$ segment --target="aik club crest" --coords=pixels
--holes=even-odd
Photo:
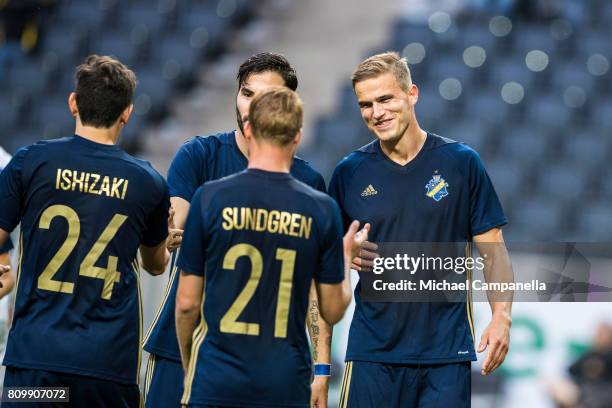
[[[441,176],[440,174],[434,174],[425,187],[427,191],[426,196],[438,202],[449,194],[447,190],[448,184]]]

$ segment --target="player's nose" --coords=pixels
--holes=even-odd
[[[373,118],[375,119],[379,119],[383,117],[385,113],[385,111],[381,104],[375,103],[373,105]]]

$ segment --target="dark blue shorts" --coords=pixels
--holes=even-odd
[[[145,408],[181,408],[180,402],[183,394],[184,378],[184,372],[181,363],[152,354],[151,354],[148,361],[145,382]]]
[[[470,407],[471,391],[471,362],[433,365],[431,364],[423,365],[388,364],[356,361],[350,361],[346,363],[342,384],[339,408],[373,408],[377,407],[400,408],[465,408]]]
[[[43,403],[28,403],[24,406],[45,408],[56,407],[60,408],[77,407],[97,408],[98,407],[137,408],[141,407],[141,395],[137,384],[123,384],[91,377],[65,373],[7,367],[4,380],[4,387],[69,387],[69,402]],[[2,402],[2,407],[8,407],[23,408],[25,403]]]
[[[225,406],[213,405],[203,404],[205,405],[199,404],[191,404],[191,403],[187,405],[183,405],[184,408],[236,408],[236,406]]]

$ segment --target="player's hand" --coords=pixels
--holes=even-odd
[[[169,233],[166,245],[167,245],[167,250],[171,252],[179,248],[182,242],[183,234],[184,231],[180,229],[169,229]]]
[[[482,367],[481,374],[488,375],[497,369],[504,361],[509,349],[511,319],[509,315],[505,314],[494,315],[490,323],[484,331],[479,345],[477,351],[481,354],[488,346],[489,350]]]
[[[355,220],[351,224],[347,232],[344,237],[343,241],[344,249],[345,254],[349,254],[351,260],[358,256],[363,246],[364,242],[366,242],[368,237],[368,233],[371,227],[369,223],[366,223],[362,229],[358,231],[360,223]]]
[[[4,273],[8,273],[10,271],[11,267],[7,265],[0,265],[0,276],[6,274]],[[0,282],[0,288],[4,287],[3,286],[2,282]]]
[[[172,206],[170,209],[168,221],[169,233],[166,244],[168,251],[172,252],[178,248],[181,244],[184,231],[175,227],[174,221],[173,216],[174,218],[175,211]]]
[[[352,261],[351,268],[356,270],[360,272],[363,271],[372,271],[374,259],[378,258],[381,256],[376,252],[379,246],[374,243],[365,240],[362,245],[358,256],[354,257]]]
[[[315,376],[313,381],[311,385],[311,395],[310,408],[328,408],[327,400],[328,402],[329,377],[323,376]]]

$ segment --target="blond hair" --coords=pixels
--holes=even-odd
[[[406,92],[412,84],[411,75],[406,59],[400,57],[399,53],[390,51],[383,53],[374,55],[361,62],[354,71],[351,78],[353,87],[359,82],[368,79],[374,78],[386,73],[392,72],[401,88]]]
[[[278,87],[259,94],[253,99],[250,105],[248,117],[255,138],[268,140],[279,146],[285,146],[292,142],[302,127],[303,119],[303,105],[297,93],[285,87]]]

